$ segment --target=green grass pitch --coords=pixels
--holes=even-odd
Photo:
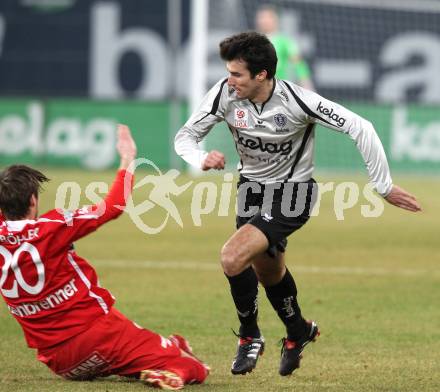
[[[178,332],[187,337],[198,355],[211,365],[212,372],[205,385],[186,387],[195,391],[330,391],[334,392],[349,391],[440,391],[440,285],[439,204],[440,184],[438,179],[408,177],[394,180],[418,196],[424,211],[415,215],[387,205],[379,218],[364,218],[360,213],[360,203],[345,213],[345,220],[337,222],[333,210],[333,193],[324,194],[319,216],[312,218],[304,228],[290,237],[286,260],[297,282],[303,314],[319,323],[322,333],[318,341],[305,349],[302,367],[290,377],[283,378],[278,375],[279,351],[278,341],[283,335],[283,328],[264,295],[264,290],[260,290],[260,325],[267,342],[266,351],[252,374],[245,376],[232,376],[229,369],[236,347],[236,339],[230,330],[238,326],[228,286],[219,264],[219,252],[223,243],[234,231],[234,215],[218,217],[217,212],[201,217],[201,226],[195,226],[190,213],[193,185],[181,195],[173,198],[182,217],[183,229],[171,219],[163,231],[156,235],[143,234],[125,214],[76,244],[78,253],[88,259],[97,269],[102,284],[117,297],[116,307],[138,323],[163,335]],[[26,347],[20,327],[1,304],[0,309],[0,391],[141,391],[147,388],[139,383],[114,377],[84,383],[63,381],[36,360],[34,352]],[[54,207],[55,192],[61,181],[77,181],[83,186],[94,180],[110,182],[114,174],[50,169],[48,173],[53,179],[41,197],[41,212]],[[150,225],[161,223],[165,210],[155,206],[142,217]],[[351,176],[332,178],[316,176],[320,182],[353,180]],[[136,191],[136,201],[145,200],[149,187]],[[201,177],[196,182],[212,180],[221,185],[222,177]],[[182,186],[189,178],[179,178],[177,182]],[[362,185],[366,179],[357,177]]]

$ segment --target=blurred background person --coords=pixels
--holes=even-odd
[[[255,22],[256,29],[260,32],[268,36],[275,48],[277,54],[278,60],[277,68],[275,76],[279,79],[290,79],[289,67],[292,67],[294,72],[294,82],[307,89],[314,90],[314,86],[311,77],[310,69],[306,61],[302,58],[298,44],[293,38],[283,34],[279,30],[278,10],[272,5],[263,5],[256,11]]]

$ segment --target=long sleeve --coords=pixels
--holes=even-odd
[[[302,108],[306,114],[308,121],[312,123],[318,123],[328,128],[347,134],[355,143],[366,165],[370,180],[377,192],[384,197],[388,195],[392,188],[392,181],[388,163],[383,146],[371,122],[354,113],[346,108],[338,104],[326,99],[315,93],[295,85],[289,84],[288,86],[293,94],[296,95],[297,101],[302,103]]]
[[[176,135],[174,144],[176,153],[191,165],[201,169],[203,161],[208,153],[200,148],[199,144],[212,128],[216,124],[224,119],[224,108],[222,100],[222,96],[227,88],[226,82],[227,78],[216,83],[206,95],[198,108],[179,131]]]
[[[73,211],[66,211],[62,213],[57,210],[52,210],[41,216],[40,220],[58,222],[57,227],[59,238],[62,238],[65,244],[69,244],[81,238],[94,231],[107,222],[120,216],[122,213],[126,204],[126,199],[130,196],[133,185],[133,174],[125,170],[119,170],[109,192],[103,201],[95,205]]]

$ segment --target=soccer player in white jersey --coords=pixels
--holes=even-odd
[[[136,154],[136,146],[127,127],[119,125],[117,149],[120,155],[120,167],[110,191],[102,203],[68,213],[52,210],[38,217],[38,197],[41,184],[49,179],[40,172],[25,165],[13,165],[0,172],[0,290],[9,310],[22,327],[28,346],[38,350],[38,359],[57,374],[67,379],[86,380],[113,374],[137,378],[149,385],[169,390],[180,390],[187,383],[202,383],[208,375],[208,368],[194,356],[188,342],[179,335],[172,335],[168,340],[149,330],[139,327],[114,308],[115,299],[109,291],[99,285],[97,274],[88,261],[78,255],[73,248],[73,242],[87,235],[109,221],[115,219],[121,215],[133,185],[133,173],[130,165]]]
[[[230,75],[219,82],[208,92],[200,106],[179,131],[175,139],[175,151],[189,163],[204,170],[225,168],[224,153],[217,151],[202,151],[198,144],[218,121],[226,121],[235,143],[240,159],[239,166],[237,230],[226,242],[221,251],[221,264],[228,280],[240,323],[238,349],[231,368],[232,374],[243,374],[252,371],[264,349],[264,340],[257,323],[257,304],[258,282],[264,287],[269,301],[286,327],[287,336],[284,338],[279,371],[280,375],[290,375],[299,365],[303,348],[320,334],[315,322],[304,319],[297,301],[297,291],[294,279],[285,264],[286,238],[307,222],[314,200],[316,184],[312,177],[313,165],[314,127],[316,123],[346,134],[353,139],[365,162],[371,181],[377,192],[391,204],[410,211],[419,211],[420,207],[415,197],[393,184],[383,147],[371,123],[345,108],[291,82],[274,78],[277,62],[275,49],[266,36],[255,32],[246,32],[229,37],[220,42],[220,54]]]

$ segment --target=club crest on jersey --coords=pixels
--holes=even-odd
[[[274,120],[277,127],[282,128],[286,125],[287,121],[287,119],[286,115],[282,114],[283,113],[279,113],[274,115]]]
[[[287,128],[283,128],[286,126],[287,122],[287,117],[286,115],[281,113],[278,113],[274,115],[274,121],[276,125],[276,132],[287,132],[290,130]]]
[[[236,108],[234,111],[234,126],[237,128],[248,128],[249,121],[248,110],[246,109]]]

